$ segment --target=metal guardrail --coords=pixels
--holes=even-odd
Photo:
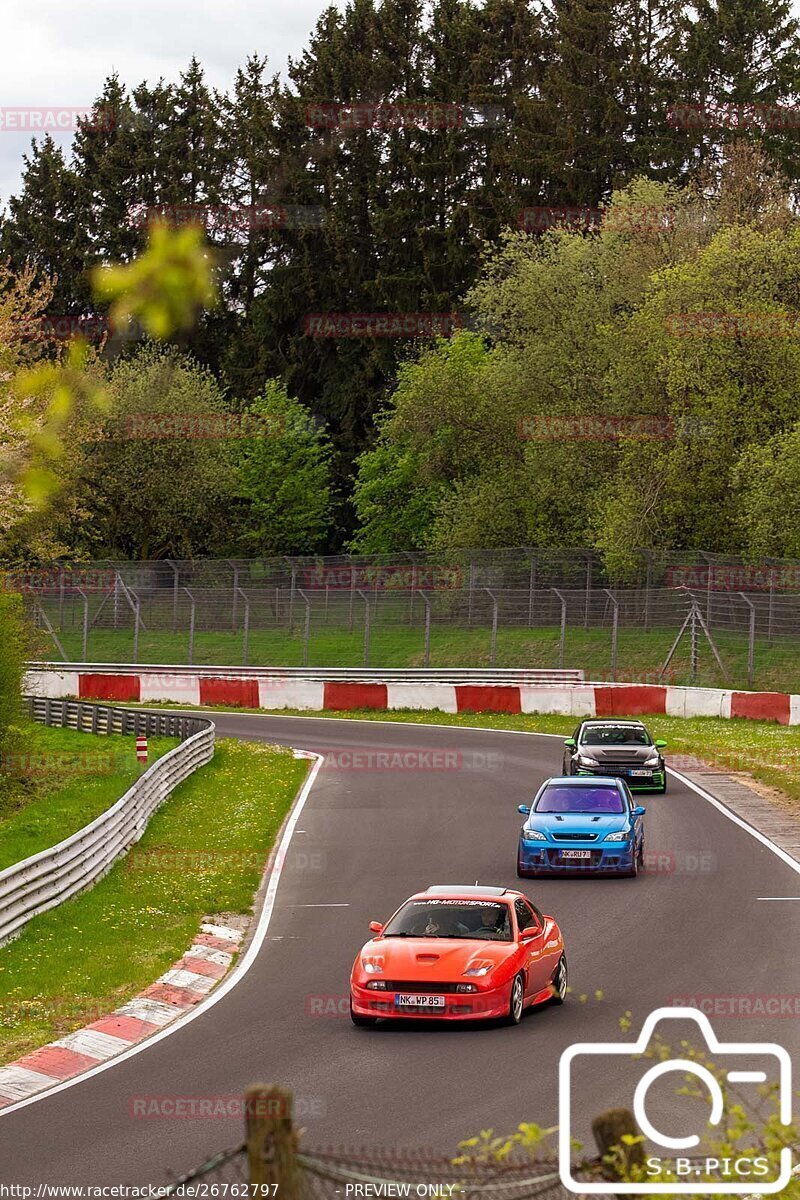
[[[215,726],[208,718],[179,716],[168,713],[149,713],[75,701],[29,697],[29,714],[39,723],[101,734],[114,733],[180,737],[182,743],[155,761],[113,806],[67,839],[0,872],[0,945],[20,932],[32,918],[56,906],[98,881],[141,837],[153,812],[167,799],[174,789],[198,768],[211,760],[214,752]]]
[[[25,667],[30,671],[82,672],[91,674],[197,676],[225,678],[246,676],[250,678],[287,678],[314,681],[346,682],[431,683],[494,685],[500,684],[579,683],[584,681],[585,672],[579,668],[539,669],[422,668],[366,668],[250,667],[160,664],[78,663],[57,662],[29,662]]]

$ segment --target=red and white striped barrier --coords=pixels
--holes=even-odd
[[[116,701],[171,701],[187,705],[226,706],[272,710],[286,708],[305,711],[374,709],[384,711],[402,709],[465,712],[550,713],[577,717],[654,715],[734,717],[775,721],[783,725],[800,724],[800,695],[633,683],[446,682],[420,678],[413,672],[387,672],[387,682],[376,680],[374,671],[365,680],[355,668],[348,678],[322,679],[318,670],[305,677],[301,674],[249,673],[246,669],[204,673],[202,668],[133,668],[61,669],[48,664],[28,670],[24,690],[30,695]]]

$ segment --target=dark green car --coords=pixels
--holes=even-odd
[[[582,721],[571,738],[566,739],[563,766],[563,775],[614,776],[624,778],[631,790],[665,794],[667,785],[666,766],[660,750],[667,744],[662,740],[654,741],[641,721],[595,718]]]

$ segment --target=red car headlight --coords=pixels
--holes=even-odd
[[[365,985],[367,989],[374,990],[386,990],[387,986],[387,980],[369,980]]]
[[[456,985],[456,991],[459,993],[476,993],[478,990],[477,985],[471,984],[460,983]]]

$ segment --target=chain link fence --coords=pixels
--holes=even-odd
[[[639,551],[630,578],[612,583],[594,551],[517,550],[464,552],[448,557],[427,555],[123,563],[103,562],[6,574],[4,586],[23,590],[33,618],[42,631],[43,656],[83,662],[334,667],[338,666],[409,667],[429,666],[578,667],[591,679],[719,685],[790,691],[795,687],[797,654],[800,649],[800,564],[776,561],[754,565],[701,553],[672,560]],[[691,611],[697,615],[664,670],[675,639]]]

